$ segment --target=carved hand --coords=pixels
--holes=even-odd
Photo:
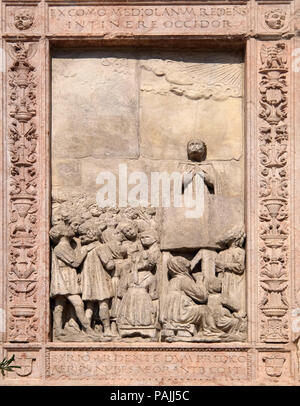
[[[89,252],[95,248],[98,244],[97,242],[93,242],[93,243],[86,246],[87,253],[88,252]]]
[[[234,312],[233,315],[235,318],[241,319],[246,317],[246,313],[244,311],[240,310],[238,312]]]
[[[109,260],[111,261],[108,261],[106,265],[106,269],[109,271],[112,271],[115,267],[114,261],[113,260]]]
[[[216,268],[216,272],[224,272],[225,268],[225,264],[223,262],[217,261],[215,262]]]
[[[73,240],[76,242],[77,246],[77,247],[81,247],[81,242],[80,238],[76,237],[73,237]]]

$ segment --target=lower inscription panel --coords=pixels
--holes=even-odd
[[[69,350],[49,349],[47,357],[48,365],[47,370],[48,378],[55,380],[72,379],[80,381],[85,380],[97,380],[98,384],[109,385],[169,385],[173,384],[190,385],[198,385],[209,381],[237,383],[248,380],[252,380],[252,356],[247,349],[215,349],[211,350],[203,349],[183,349],[179,351],[175,349],[135,349],[95,349],[82,348],[78,349],[70,348]]]

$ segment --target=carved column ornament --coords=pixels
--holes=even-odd
[[[280,42],[261,46],[260,53],[261,64],[259,70],[260,81],[259,86],[261,108],[259,112],[260,121],[259,134],[259,219],[260,281],[260,306],[262,324],[260,337],[262,341],[272,343],[283,343],[288,341],[287,313],[289,306],[286,292],[288,284],[288,270],[289,206],[289,188],[288,165],[287,157],[289,140],[287,122],[287,77],[288,73],[287,58],[287,44]]]
[[[31,59],[37,51],[37,44],[21,42],[8,44],[8,52],[12,60],[8,67],[7,105],[9,116],[7,134],[9,175],[8,188],[9,209],[8,218],[9,225],[8,230],[9,235],[8,244],[9,255],[8,278],[8,340],[14,342],[30,342],[36,340],[38,328],[37,303],[37,294],[38,272],[37,268],[38,254],[38,193],[37,193],[39,178],[37,158],[38,137],[35,120],[36,112],[36,80],[35,75],[36,69],[31,63]]]

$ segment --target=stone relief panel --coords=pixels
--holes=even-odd
[[[211,161],[219,174],[218,187],[222,194],[232,197],[243,197],[243,180],[244,174],[243,151],[243,101],[242,97],[243,81],[243,57],[239,53],[189,52],[182,50],[180,59],[175,53],[163,52],[114,51],[110,50],[83,52],[78,56],[78,51],[56,51],[52,56],[52,184],[55,189],[70,189],[75,186],[78,191],[96,192],[95,178],[99,172],[108,168],[115,173],[120,163],[126,162],[129,170],[137,170],[149,173],[156,170],[164,170],[170,172],[178,170],[179,161],[187,161],[186,147],[189,140],[199,137],[207,144],[207,161]],[[226,87],[222,84],[226,78]]]
[[[137,5],[94,5],[78,5],[74,7],[61,5],[49,4],[48,13],[48,25],[49,33],[68,35],[76,34],[103,35],[110,33],[114,35],[119,34],[132,35],[133,31],[141,35],[225,35],[238,35],[246,32],[249,24],[249,7],[244,4],[227,5],[223,4],[175,5],[154,4],[155,6],[148,4],[141,7]]]
[[[9,217],[8,276],[8,335],[9,341],[18,342],[27,342],[36,341],[39,333],[39,322],[37,301],[38,287],[38,240],[39,220],[38,181],[39,177],[37,156],[39,136],[37,130],[36,117],[36,97],[38,84],[36,77],[37,66],[33,59],[37,52],[38,47],[36,43],[17,42],[12,44],[8,44],[8,106],[9,116],[8,129],[9,173],[10,173],[8,194],[9,198],[9,206],[8,213]]]
[[[137,73],[137,61],[128,57],[128,53],[105,51],[100,54],[83,52],[76,52],[76,57],[70,57],[70,53],[61,51],[56,53],[52,61],[52,72],[53,82],[52,86],[53,100],[59,100],[59,103],[53,103],[52,139],[53,151],[55,158],[64,159],[82,159],[90,157],[98,159],[112,157],[134,158],[138,156],[138,102],[136,95],[138,91]],[[72,102],[73,109],[69,109]]]
[[[39,30],[40,5],[32,5],[32,4],[20,6],[13,6],[9,4],[5,6],[6,19],[5,22],[6,24],[6,32],[10,33],[27,34],[37,33]]]
[[[257,9],[258,25],[258,31],[264,33],[279,33],[288,32],[290,28],[291,20],[292,22],[291,14],[291,10],[289,5],[270,5],[260,4]]]
[[[260,52],[260,66],[259,70],[260,84],[259,88],[261,109],[259,115],[261,122],[259,130],[259,159],[260,181],[259,194],[260,216],[259,242],[260,246],[260,309],[262,313],[261,340],[265,342],[288,342],[288,327],[287,314],[289,307],[287,295],[289,272],[289,259],[288,254],[289,232],[289,179],[287,157],[289,145],[289,138],[287,120],[287,107],[288,103],[287,90],[288,71],[287,62],[287,45],[283,42],[261,45]]]
[[[262,351],[258,353],[259,366],[259,373],[260,377],[266,381],[270,385],[278,383],[283,384],[283,382],[292,375],[291,360],[291,353],[283,351],[279,352],[267,351]]]
[[[107,385],[133,385],[146,383],[150,385],[180,385],[184,380],[193,385],[205,384],[211,381],[215,383],[222,382],[240,384],[252,379],[253,371],[253,358],[251,353],[244,349],[212,349],[208,350],[199,348],[187,349],[181,348],[165,351],[158,349],[148,348],[143,350],[130,347],[116,351],[110,349],[102,350],[93,348],[75,349],[53,349],[47,350],[47,376],[49,380],[64,381],[73,380],[74,384],[83,380],[94,380],[95,383],[100,382]]]
[[[160,257],[155,208],[127,208],[123,209],[115,208],[100,209],[92,195],[53,197],[53,213],[50,237],[53,243],[50,295],[54,300],[53,314],[54,338],[65,341],[108,340],[118,336],[125,337],[135,335],[147,338],[156,338],[158,329],[158,288],[157,273]]]
[[[243,84],[243,58],[238,52],[227,56],[222,53],[183,52],[180,58],[169,52],[111,51],[82,52],[77,59],[71,51],[54,52],[52,62],[52,170],[51,283],[50,290],[54,341],[165,341],[208,342],[245,341],[247,336],[246,282],[244,209]],[[203,179],[203,193],[204,211],[201,218],[186,218],[184,209],[151,204],[147,207],[116,204],[101,208],[97,203],[97,174],[103,170],[117,176],[120,165],[126,165],[128,173],[136,171],[150,177],[153,172],[188,174],[192,186],[199,178]],[[180,184],[180,194],[184,194],[189,185],[184,182]],[[117,197],[124,182],[119,177]]]
[[[141,85],[140,89],[141,107],[140,123],[141,143],[141,155],[151,159],[186,159],[186,146],[189,140],[195,138],[196,133],[201,134],[200,138],[208,144],[208,158],[218,161],[233,160],[240,160],[243,154],[243,139],[240,134],[242,125],[242,103],[243,71],[242,56],[234,53],[226,56],[208,51],[204,53],[182,52],[182,56],[162,53],[154,55],[141,55]],[[165,113],[162,120],[161,115],[162,108]],[[216,139],[216,143],[211,141]]]
[[[8,357],[15,355],[15,363],[21,368],[16,368],[11,371],[7,373],[7,378],[16,380],[21,379],[37,379],[41,377],[42,358],[40,352],[37,350],[24,351],[17,349],[10,349],[6,352]]]

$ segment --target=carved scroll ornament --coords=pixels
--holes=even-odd
[[[9,55],[13,59],[8,69],[8,98],[9,120],[7,140],[9,153],[9,169],[10,179],[8,187],[9,201],[9,256],[8,279],[8,332],[9,340],[15,342],[28,342],[36,340],[38,329],[37,302],[37,286],[38,276],[37,272],[38,254],[38,198],[37,194],[38,182],[38,171],[37,154],[38,136],[34,118],[36,114],[36,87],[35,68],[30,62],[36,51],[36,44],[19,42],[9,45]]]
[[[260,225],[259,229],[260,263],[260,290],[261,294],[260,307],[262,314],[261,339],[265,342],[284,342],[288,341],[286,316],[289,306],[286,292],[288,284],[288,250],[287,246],[289,235],[289,185],[287,156],[288,152],[287,102],[287,75],[288,71],[287,60],[287,51],[285,42],[261,46],[261,63],[259,71],[261,80],[259,86],[261,110],[259,116],[262,120],[262,124],[259,129],[259,164],[260,180],[259,189]]]

